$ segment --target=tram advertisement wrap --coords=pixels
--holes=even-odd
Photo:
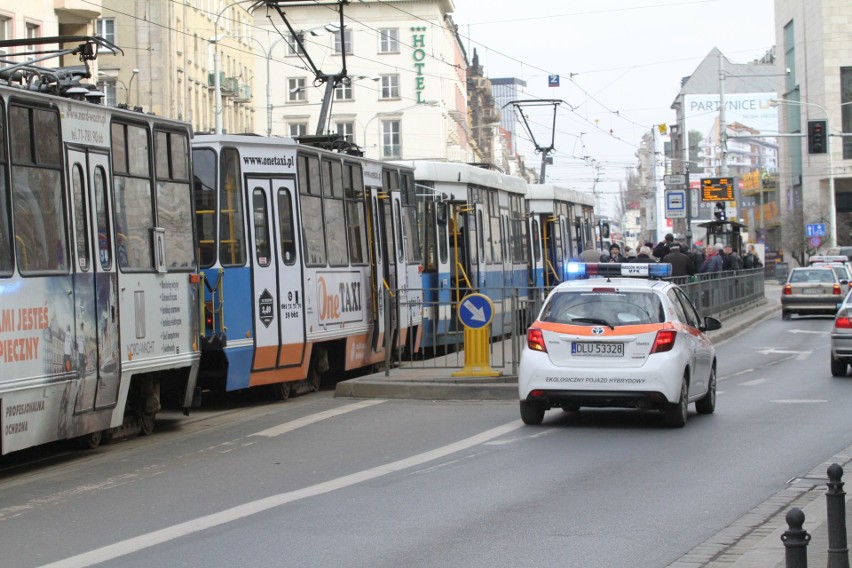
[[[364,302],[363,275],[355,271],[349,272],[318,272],[316,292],[317,304],[317,317],[320,325],[362,322],[364,318]]]

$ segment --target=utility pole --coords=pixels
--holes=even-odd
[[[547,163],[549,154],[554,151],[556,112],[558,106],[564,102],[561,100],[535,99],[533,100],[517,100],[506,103],[502,108],[513,105],[520,115],[523,120],[526,132],[528,133],[535,147],[535,151],[542,154],[542,162],[539,183],[545,183],[545,176]],[[535,136],[523,111],[523,107],[528,106],[548,106],[553,105],[553,115],[551,131],[551,141],[549,146],[540,146],[536,140]]]

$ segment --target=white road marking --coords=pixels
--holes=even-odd
[[[823,403],[827,403],[827,400],[813,399],[782,399],[778,400],[770,400],[774,403],[785,404],[804,404]]]
[[[731,375],[732,377],[750,373],[754,371],[755,370],[750,368],[748,369],[744,369],[736,372]]]
[[[251,434],[250,436],[274,437],[320,421],[374,405],[388,401],[385,399],[373,399],[358,402],[338,408],[318,413],[284,423],[274,427]]]
[[[755,386],[766,382],[769,380],[766,378],[759,378],[753,380],[741,383],[741,386]]]
[[[792,330],[786,330],[790,333],[798,334],[801,333],[810,334],[825,335],[829,333],[828,331],[806,330],[794,329],[790,329]]]
[[[263,512],[299,500],[331,492],[423,464],[485,443],[525,426],[519,419],[448,445],[407,458],[334,479],[301,489],[267,497],[122,541],[45,565],[41,568],[84,568],[119,558],[145,549]]]
[[[782,350],[771,348],[759,350],[756,351],[764,355],[775,354],[787,354],[796,355],[798,360],[804,360],[812,354],[812,350],[806,351]]]

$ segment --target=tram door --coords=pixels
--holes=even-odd
[[[295,222],[295,181],[290,179],[247,178],[247,184],[251,215],[249,225],[252,266],[253,317],[255,340],[254,371],[270,370],[280,366],[301,364],[304,348],[304,299],[301,293],[302,276],[295,238],[298,229]]]
[[[397,265],[398,257],[402,255],[402,236],[396,232],[397,225],[394,221],[394,197],[398,200],[398,190],[390,194],[378,199],[378,214],[379,244],[382,248],[381,253],[382,262],[381,267],[381,279],[377,283],[380,305],[384,305],[384,286],[386,285],[395,295],[398,291]],[[390,310],[390,329],[384,329],[384,318],[380,323],[380,327],[387,333],[393,334],[398,329],[399,321],[399,316],[396,306],[396,302],[392,301],[383,308]],[[396,339],[391,335],[392,342]]]
[[[75,412],[80,413],[115,406],[118,397],[120,372],[118,325],[117,276],[113,253],[113,235],[110,214],[109,160],[107,155],[99,152],[68,149],[68,174],[71,191],[74,222],[74,274],[75,328],[72,335],[75,339],[72,350],[76,357],[75,366],[79,383],[75,404]]]

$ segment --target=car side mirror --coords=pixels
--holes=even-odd
[[[704,318],[702,325],[698,328],[703,332],[721,329],[722,325],[721,321],[715,318],[709,316]]]
[[[849,280],[843,279],[844,280],[840,280],[840,284],[843,285],[847,285],[849,284]]]

